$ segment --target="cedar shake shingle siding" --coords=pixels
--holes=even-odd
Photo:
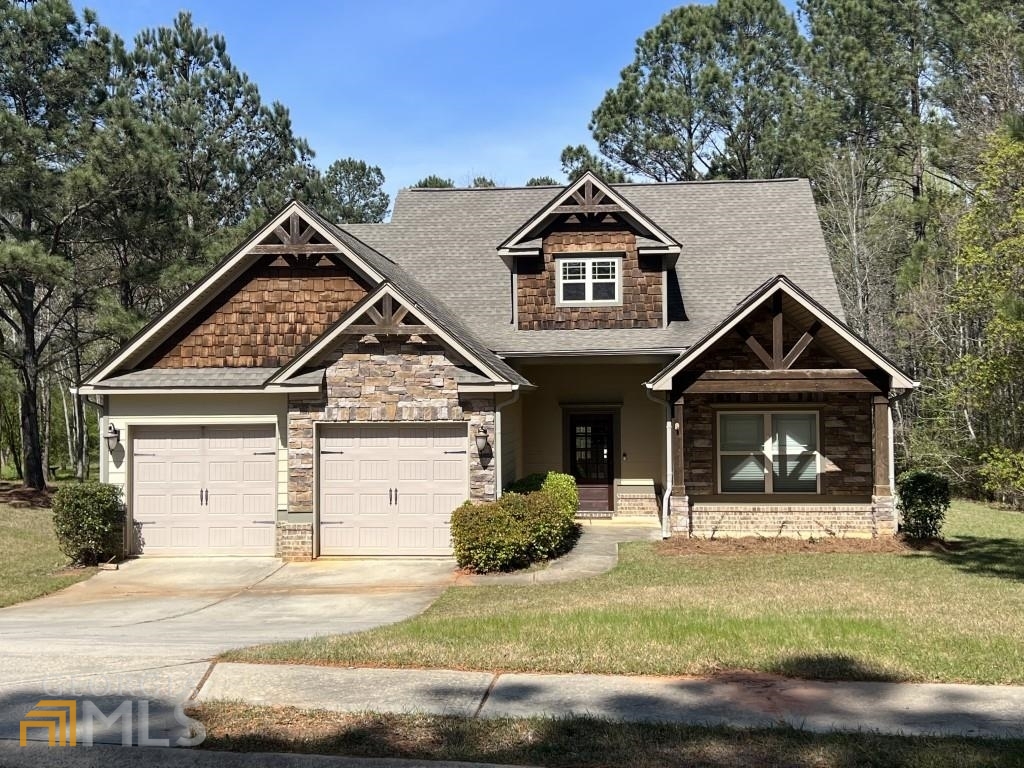
[[[331,265],[303,268],[284,266],[279,263],[274,265],[265,263],[254,266],[222,294],[222,299],[214,302],[159,350],[153,358],[152,368],[186,368],[214,366],[235,367],[277,367],[286,364],[366,295],[368,289],[347,268]]]
[[[543,240],[543,257],[519,259],[517,281],[518,327],[522,330],[637,328],[659,328],[662,324],[662,287],[663,273],[659,258],[638,257],[635,234],[628,231],[563,231],[550,232]],[[557,307],[556,257],[562,254],[585,254],[596,253],[622,254],[622,304],[614,306],[578,307]]]

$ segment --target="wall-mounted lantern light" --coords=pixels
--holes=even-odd
[[[476,451],[481,454],[487,450],[487,427],[480,427],[476,432]]]
[[[481,426],[475,436],[475,442],[479,454],[484,454],[488,447],[488,437],[489,437],[487,429],[483,426]]]
[[[112,452],[116,449],[120,442],[120,431],[115,427],[113,423],[109,423],[104,436],[108,450]]]

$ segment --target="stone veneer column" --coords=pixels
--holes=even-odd
[[[353,339],[342,347],[336,360],[326,371],[326,395],[304,399],[297,395],[289,399],[288,430],[288,515],[312,515],[315,508],[315,424],[441,422],[466,424],[470,498],[475,501],[496,499],[495,417],[493,396],[459,396],[456,376],[458,359],[450,352],[433,343],[412,344],[392,339],[381,344],[361,344]],[[284,559],[307,559],[312,556],[313,523],[283,522],[278,525],[278,552]],[[487,429],[490,451],[483,464],[476,447],[475,436],[481,425]]]

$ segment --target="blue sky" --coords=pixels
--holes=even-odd
[[[619,71],[632,60],[635,40],[676,3],[665,0],[476,0],[326,1],[208,0],[187,6],[179,0],[93,0],[83,4],[97,11],[101,22],[129,41],[143,28],[170,24],[179,10],[190,10],[196,22],[224,35],[231,60],[257,83],[265,100],[279,100],[289,108],[295,129],[311,143],[322,168],[338,157],[352,156],[382,167],[391,193],[433,172],[465,185],[476,175],[492,176],[499,184],[517,185],[538,174],[561,178],[558,156],[565,145],[589,141],[588,119],[606,89],[616,85]]]

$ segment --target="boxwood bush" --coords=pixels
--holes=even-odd
[[[77,564],[94,565],[122,555],[125,517],[125,511],[119,487],[93,481],[79,484],[69,484],[59,489],[52,499],[53,522],[59,546],[62,552]]]
[[[551,471],[546,473],[533,473],[517,480],[506,487],[505,491],[520,494],[526,494],[546,489],[558,498],[563,508],[570,514],[574,516],[578,510],[579,504],[579,497],[575,479],[569,474]]]
[[[940,534],[945,514],[951,504],[950,482],[941,475],[924,471],[911,471],[900,476],[897,481],[897,488],[899,496],[899,507],[901,514],[900,531],[909,538],[918,539],[937,538]]]
[[[578,534],[578,526],[574,520],[575,505],[568,512],[565,491],[560,495],[549,488],[524,494],[508,491],[498,501],[481,503],[467,502],[452,513],[451,528],[455,556],[459,566],[481,573],[513,570],[526,567],[533,563],[559,556],[571,548]]]

